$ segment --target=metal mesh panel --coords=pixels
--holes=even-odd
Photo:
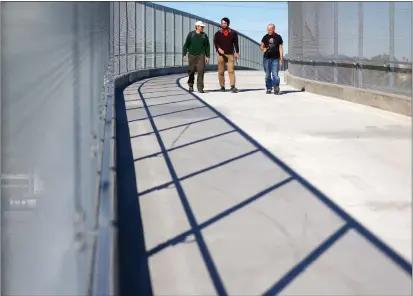
[[[165,22],[165,15],[163,10],[156,9],[155,12],[155,39],[156,59],[155,66],[156,68],[160,68],[165,66],[165,29],[166,31]]]
[[[174,46],[175,50],[175,65],[178,66],[182,66],[183,64],[182,48],[185,41],[186,36],[183,35],[183,28],[182,23],[183,25],[182,15],[178,14],[175,13],[175,32],[174,30],[175,38],[175,42]]]
[[[154,68],[155,66],[155,15],[154,8],[150,6],[145,6],[145,41],[146,47],[145,64],[145,68]]]
[[[288,56],[289,72],[299,77],[386,92],[404,94],[411,96],[411,71],[412,67],[411,54],[411,3],[390,2],[289,2],[289,43]]]
[[[411,40],[412,34],[412,3],[406,2],[394,2],[394,56],[395,60],[402,62],[406,62],[410,60],[411,63],[411,58],[408,54],[412,52],[411,44],[412,43],[408,41]]]
[[[210,54],[210,64],[214,64],[214,60],[215,48],[213,40],[214,38],[214,31],[213,27],[215,27],[211,24],[209,24],[207,25],[208,29],[208,33],[209,41],[211,49]]]
[[[120,65],[119,68],[120,74],[126,73],[128,72],[127,63],[127,31],[126,2],[120,2],[119,11],[120,12],[119,19],[119,40],[120,38],[119,45],[119,51],[120,55],[119,60]]]
[[[145,67],[145,59],[146,45],[145,38],[146,40],[145,19],[146,16],[145,11],[145,5],[141,3],[136,3],[136,15],[135,19],[136,23],[135,27],[136,29],[135,33],[136,47],[136,69],[144,69]]]
[[[190,31],[194,30],[195,28],[195,24],[197,20],[196,18],[190,18],[190,22],[189,25]]]
[[[332,66],[328,65],[329,66],[318,66],[317,69],[317,75],[318,81],[330,83],[334,83],[334,69]],[[288,69],[294,69],[295,65],[296,66],[298,65],[290,64]]]
[[[407,95],[408,97],[411,93],[412,87],[412,82],[411,73],[410,75],[405,73],[395,73],[395,80],[394,85],[391,91],[397,94]]]
[[[315,77],[315,67],[311,65],[302,65],[302,71],[303,77],[310,77],[314,79]]]
[[[110,24],[113,24],[111,25],[110,26],[110,31],[109,40],[111,41],[110,44],[110,54],[112,57],[115,53],[114,52],[114,46],[115,44],[114,39],[115,41],[114,31],[115,25],[114,27],[115,22],[114,17],[114,11],[115,13],[114,7],[115,3],[114,2],[110,2],[110,9],[109,16]]]
[[[126,2],[120,2],[119,5],[119,53],[120,55],[128,53],[127,52],[127,19],[126,14],[127,16],[126,6]]]
[[[190,20],[187,16],[183,16],[182,22],[183,30],[183,38],[185,39],[189,33],[191,29],[190,28]]]
[[[355,77],[356,69],[352,67],[341,67],[337,68],[337,83],[339,84],[351,86],[355,86],[356,84]]]
[[[359,18],[358,11],[359,7],[359,3],[355,2],[351,3],[352,2],[338,2],[338,33],[339,37],[338,42],[338,57],[341,59],[358,59],[359,54],[358,51],[358,40],[359,26],[358,22]]]
[[[169,67],[174,66],[174,37],[174,25],[175,27],[174,17],[173,13],[169,12],[166,12],[166,34],[165,32],[166,38],[166,50],[165,48],[166,54],[166,67]]]
[[[127,2],[127,12],[126,16],[127,22],[127,54],[128,52],[127,60],[127,70],[128,72],[137,70],[136,69],[136,62],[135,58],[136,46],[136,13],[135,8],[136,6],[134,2]]]
[[[97,2],[10,2],[1,4],[2,22],[2,44],[1,67],[6,74],[2,76],[2,105],[1,124],[2,128],[1,173],[2,180],[23,181],[28,185],[15,191],[2,186],[2,261],[4,273],[2,273],[2,295],[86,295],[91,261],[92,245],[95,236],[87,235],[93,232],[99,237],[99,227],[95,228],[97,210],[95,206],[98,200],[98,170],[102,169],[100,161],[103,148],[101,144],[106,113],[102,107],[108,103],[109,85],[113,86],[113,68],[110,62],[110,51],[119,53],[119,43],[108,38],[119,38],[114,14],[110,15],[110,5],[114,11],[118,9],[116,4]]]

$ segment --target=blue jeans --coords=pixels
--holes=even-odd
[[[264,58],[263,61],[264,66],[265,76],[266,89],[271,89],[275,86],[279,86],[280,82],[280,79],[278,75],[279,69],[279,59],[277,58]]]

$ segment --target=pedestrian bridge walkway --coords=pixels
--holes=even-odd
[[[281,85],[282,95],[265,95],[263,72],[257,71],[236,71],[238,94],[219,92],[217,75],[214,71],[205,75],[205,93],[188,93],[185,74],[158,77],[142,80],[126,88],[117,99],[117,167],[120,294],[161,295],[274,295],[279,293],[293,295],[411,295],[411,285],[411,168],[411,121],[409,117],[336,99],[319,96]]]

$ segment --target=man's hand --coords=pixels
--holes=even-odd
[[[220,48],[218,48],[218,52],[221,54],[224,54],[224,50],[223,50]]]
[[[209,64],[209,62],[210,58],[208,57],[205,58],[205,63],[208,64]]]
[[[183,57],[185,63],[186,61],[187,63],[188,57],[186,55]]]
[[[240,60],[240,56],[239,53],[236,53],[236,59],[239,60]]]

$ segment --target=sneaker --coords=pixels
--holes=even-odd
[[[221,92],[225,92],[226,88],[225,90],[225,86],[222,86],[220,89]]]
[[[193,92],[194,90],[193,86],[189,86],[189,92]]]
[[[271,89],[267,89],[266,94],[271,94],[272,92],[272,90]]]
[[[200,89],[202,90],[198,90],[199,93],[205,93],[204,90]]]
[[[234,86],[231,87],[231,92],[233,93],[237,93],[238,91],[238,89]]]
[[[280,89],[279,86],[275,86],[274,89],[274,94],[278,95],[280,93]]]

